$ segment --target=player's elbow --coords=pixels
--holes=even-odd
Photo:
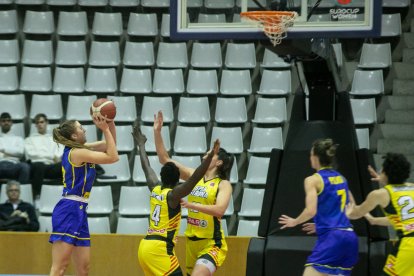
[[[166,163],[170,161],[170,158],[168,156],[164,155],[160,155],[159,157],[158,155],[159,162],[164,165]]]
[[[227,208],[221,207],[217,207],[219,208],[216,208],[214,216],[220,218],[224,216]]]
[[[119,161],[119,157],[118,154],[114,154],[116,155],[108,155],[107,159],[105,160],[106,162],[104,163],[108,164],[111,164],[116,162]]]

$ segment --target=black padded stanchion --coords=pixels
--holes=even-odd
[[[262,238],[252,238],[250,241],[248,251],[246,270],[246,276],[264,276],[264,251],[265,247],[266,239]]]

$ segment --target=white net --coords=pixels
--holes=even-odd
[[[299,15],[295,12],[285,12],[263,11],[259,12],[255,11],[253,12],[242,12],[241,17],[258,23],[260,28],[262,28],[266,36],[270,39],[271,43],[275,46],[281,43],[286,36],[286,32],[289,27],[293,26],[295,20]]]

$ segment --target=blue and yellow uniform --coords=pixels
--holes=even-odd
[[[227,244],[224,237],[224,233],[221,227],[221,218],[216,217],[194,210],[188,209],[187,227],[185,234],[187,238],[186,253],[186,264],[187,274],[191,274],[197,259],[206,259],[215,264],[216,268],[222,265],[227,255]],[[201,179],[193,189],[188,197],[188,201],[204,205],[215,205],[219,186],[222,179],[218,177],[208,180]]]
[[[53,211],[52,218],[52,233],[48,242],[63,241],[78,246],[90,246],[90,237],[87,219],[87,201],[96,175],[95,168],[95,164],[85,163],[79,166],[74,165],[71,161],[71,155],[73,148],[65,147],[62,157],[63,190],[62,199],[58,202]]]
[[[388,257],[383,270],[389,275],[409,276],[414,275],[414,265],[413,267],[414,259],[414,184],[407,184],[395,185],[389,184],[384,187],[388,192],[390,196],[390,204],[383,209],[385,214],[388,218],[399,236],[399,241],[396,245],[393,252]]]
[[[168,188],[163,188],[159,184],[152,189],[150,197],[150,209],[149,226],[146,237],[140,243],[138,251],[138,259],[142,269],[146,275],[182,275],[182,272],[175,254],[174,249],[178,232],[180,227],[181,217],[181,207],[179,203],[177,208],[173,209],[168,206],[167,196],[172,189]]]
[[[321,179],[323,186],[318,195],[317,215],[314,218],[318,240],[311,254],[308,258],[305,266],[311,266],[319,272],[334,275],[350,275],[353,267],[357,262],[358,258],[358,239],[352,228],[351,224],[345,213],[345,207],[349,202],[349,193],[347,181],[343,176],[336,171],[330,168],[322,168],[316,173]]]

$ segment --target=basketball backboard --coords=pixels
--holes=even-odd
[[[342,38],[375,37],[380,36],[382,5],[382,1],[378,0],[253,0],[170,0],[171,26],[171,38],[175,40],[207,40],[230,39],[263,39],[267,38],[257,23],[240,18],[240,12],[259,10],[297,11],[298,15],[293,26],[288,29],[287,38]]]

